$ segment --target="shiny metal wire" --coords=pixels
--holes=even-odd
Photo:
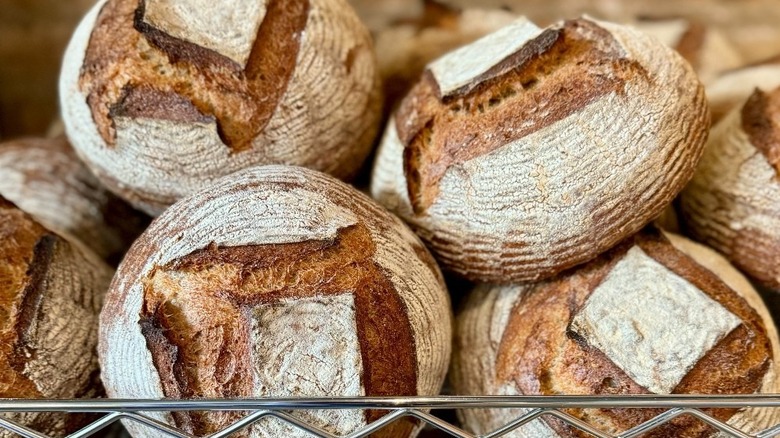
[[[496,396],[471,397],[455,396],[418,397],[291,398],[255,399],[149,400],[100,399],[82,400],[34,400],[0,399],[0,414],[23,412],[86,412],[107,414],[67,438],[86,438],[122,419],[159,432],[164,436],[194,438],[190,434],[150,417],[147,413],[158,411],[244,411],[246,415],[231,425],[207,437],[222,438],[245,429],[264,418],[272,417],[322,438],[341,438],[296,417],[296,413],[305,410],[320,410],[373,409],[386,410],[387,414],[376,421],[343,437],[348,438],[366,437],[400,418],[411,417],[454,437],[467,438],[495,438],[503,436],[532,421],[545,416],[552,416],[598,438],[635,438],[680,416],[688,415],[708,424],[726,436],[744,438],[767,438],[780,436],[780,424],[755,434],[741,431],[706,414],[703,408],[727,408],[768,407],[780,409],[780,395],[681,395],[665,396],[649,395],[627,396]],[[617,435],[606,433],[562,410],[568,408],[645,408],[663,409],[662,414]],[[505,425],[487,434],[475,435],[429,413],[430,409],[485,409],[521,409],[523,413]],[[48,438],[44,435],[0,416],[0,430],[5,429],[26,438]]]

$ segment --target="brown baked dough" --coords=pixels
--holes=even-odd
[[[671,49],[632,28],[582,18],[563,22],[544,30],[523,19],[433,62],[404,100],[386,130],[373,170],[371,196],[408,222],[432,250],[443,267],[474,280],[496,282],[544,279],[596,256],[656,218],[691,177],[707,136],[708,114],[703,89],[689,65]]]
[[[379,121],[381,103],[379,82],[370,35],[344,0],[269,0],[204,2],[163,0],[101,0],[80,24],[66,53],[60,87],[64,120],[70,141],[104,184],[137,206],[155,215],[177,199],[202,189],[223,175],[251,166],[274,163],[302,165],[348,179],[355,176],[372,145]]]
[[[767,287],[780,291],[780,177],[780,87],[766,93],[757,89],[740,108],[736,108],[714,128],[700,164],[692,180],[683,192],[681,199],[682,212],[687,231],[696,239],[722,252],[736,266]]]
[[[97,256],[45,229],[31,217],[0,196],[0,398],[94,398],[104,394],[99,382],[99,372],[96,348],[98,316],[104,294],[113,273]],[[6,414],[9,419],[50,436],[64,436],[79,429],[91,418],[86,414],[46,413],[20,413]],[[0,437],[17,436],[8,431],[1,431]]]
[[[365,195],[329,176],[297,167],[265,166],[228,176],[214,186],[174,205],[156,220],[131,249],[119,269],[101,316],[100,354],[104,384],[110,397],[151,398],[435,395],[440,389],[448,366],[451,337],[451,310],[441,275],[433,259],[410,230]],[[335,434],[346,434],[378,418],[382,412],[324,411],[299,414],[303,419]],[[214,432],[237,420],[241,413],[160,413],[157,417],[198,436]],[[251,430],[253,437],[304,437],[303,432],[270,419]],[[377,433],[377,437],[405,437],[417,434],[412,421],[402,421]],[[127,424],[136,438],[152,435]]]
[[[469,395],[486,394],[566,395],[591,394],[735,394],[776,393],[778,388],[776,359],[779,353],[776,327],[757,293],[741,275],[714,251],[675,235],[663,234],[655,229],[646,229],[592,262],[541,283],[512,286],[478,286],[459,315],[452,375],[457,394]],[[651,409],[569,409],[565,411],[615,436],[663,412]],[[780,415],[773,409],[705,409],[707,413],[742,430],[756,432],[777,423]],[[651,437],[710,437],[717,431],[691,417],[683,416],[642,436]],[[513,436],[525,438],[582,437],[589,436],[549,416],[523,428]],[[500,410],[463,411],[462,419],[466,426],[478,433],[489,432],[519,413]]]
[[[78,158],[64,136],[53,138],[25,138],[0,143],[0,194],[34,217],[47,228],[66,238],[78,240],[114,266],[119,262],[127,249],[149,223],[149,217],[134,209],[104,188]]]

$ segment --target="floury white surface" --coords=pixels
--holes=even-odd
[[[646,254],[638,247],[633,247],[616,265],[601,284],[593,292],[571,322],[570,328],[587,342],[603,352],[635,381],[652,392],[659,394],[670,394],[695,364],[719,341],[741,323],[740,319],[683,278],[678,276]]]
[[[485,74],[493,67],[522,48],[526,43],[539,35],[542,30],[523,16],[512,23],[472,43],[455,50],[430,63],[428,67],[436,79],[442,97],[448,97],[455,91],[474,84],[474,79]]]
[[[80,23],[66,51],[59,86],[63,118],[68,136],[79,154],[103,183],[112,191],[148,213],[155,216],[176,200],[210,186],[220,177],[248,167],[263,164],[289,164],[313,168],[343,178],[354,177],[369,151],[376,131],[380,111],[379,80],[369,35],[348,5],[339,0],[310,0],[304,30],[296,36],[299,47],[290,78],[277,102],[265,102],[274,108],[266,127],[252,139],[247,150],[233,151],[220,136],[217,120],[211,116],[185,122],[162,118],[115,116],[112,122],[116,130],[115,145],[108,144],[100,131],[80,80],[90,39],[99,14],[109,1],[100,0]],[[146,18],[190,42],[208,44],[216,56],[224,56],[243,65],[256,34],[233,34],[257,29],[262,23],[267,2],[239,2],[247,16],[226,15],[234,3],[198,1],[182,4],[160,0],[147,2],[150,15]],[[156,62],[154,68],[164,77],[189,76],[193,87],[203,87],[205,94],[218,96],[220,84],[211,84],[204,78],[193,79],[196,67],[186,62],[171,62],[166,54],[155,48],[142,36],[133,58],[124,60],[110,80],[133,82],[128,72],[135,64]],[[231,113],[246,116],[250,111],[238,103]],[[222,28],[219,33],[206,35],[199,30]],[[239,20],[238,28],[225,24]],[[121,96],[102,96],[116,100]],[[133,84],[152,87],[156,84]]]
[[[362,224],[368,228],[376,249],[373,262],[379,265],[402,300],[413,332],[417,362],[417,394],[435,395],[439,392],[448,365],[451,339],[451,310],[440,274],[417,238],[400,222],[363,195],[334,179],[310,170],[277,166],[267,166],[235,174],[210,188],[174,205],[155,221],[130,252],[115,277],[103,312],[100,345],[103,380],[111,397],[159,398],[164,396],[159,375],[139,324],[144,298],[144,285],[157,268],[184,256],[211,246],[230,247],[334,240],[341,229]],[[315,395],[352,395],[365,393],[363,388],[354,387],[354,380],[346,377],[357,373],[367,365],[361,362],[351,330],[355,325],[353,291],[346,290],[341,294],[325,299],[283,301],[274,306],[255,309],[255,356],[276,357],[289,365],[273,386],[262,370],[262,363],[251,364],[257,372],[253,396],[291,397],[309,395],[310,384],[282,386],[279,381],[293,382],[297,374],[303,380],[342,382],[346,386],[331,390],[318,387]],[[315,358],[298,349],[292,349],[293,357],[285,357],[289,352],[284,331],[273,330],[272,338],[261,335],[299,312],[310,313],[316,317],[305,326],[291,324],[285,329],[309,339],[335,330],[320,350],[332,352],[330,356]],[[351,414],[334,423],[328,421],[333,414],[318,413],[314,423],[331,431],[349,430],[354,425],[365,424],[365,418]],[[270,419],[251,431],[253,437],[304,436]],[[136,438],[149,436],[131,424],[127,426]],[[171,422],[170,416],[157,412],[156,419]],[[335,320],[341,329],[332,326]]]
[[[513,381],[504,382],[496,378],[496,363],[502,341],[512,313],[520,311],[517,304],[533,289],[534,284],[522,285],[480,285],[471,293],[457,321],[456,338],[456,348],[450,377],[457,393],[461,395],[521,395]],[[771,346],[773,359],[762,381],[759,393],[772,394],[780,390],[777,374],[780,351],[777,331],[765,305],[748,281],[719,254],[708,248],[673,234],[664,234],[675,248],[684,253],[708,270],[719,275],[720,279],[741,296],[759,315],[765,323]],[[475,433],[484,434],[508,423],[522,414],[524,410],[498,409],[465,409],[459,412],[465,428]],[[776,424],[780,419],[780,413],[771,408],[744,408],[728,419],[728,424],[744,431],[754,433]],[[558,438],[562,437],[540,418],[506,435],[511,438]],[[656,314],[653,323],[662,326],[667,324],[666,314]],[[605,431],[609,430],[596,418],[590,417],[587,422]],[[632,265],[643,258],[631,257],[623,260]],[[699,326],[680,326],[679,330],[699,330]],[[653,294],[648,289],[640,289],[644,295]],[[645,335],[650,338],[656,334],[654,329]],[[631,321],[631,316],[624,313],[624,320]],[[726,434],[716,434],[717,437],[725,438]],[[630,351],[640,353],[632,347]],[[656,282],[663,281],[663,275]],[[637,344],[643,339],[636,339]]]
[[[233,1],[229,7],[214,9],[214,0],[189,0],[185,2],[173,0],[145,0],[143,21],[156,28],[163,29],[170,35],[224,55],[244,67],[250,55],[256,34],[266,14],[266,0],[245,0]]]
[[[400,139],[399,132],[412,122],[397,115],[388,123],[373,169],[371,196],[406,220],[434,252],[442,266],[473,280],[497,282],[537,280],[591,259],[654,219],[688,181],[704,147],[708,118],[703,89],[689,65],[672,50],[632,28],[584,19],[605,34],[587,35],[596,44],[605,43],[605,38],[613,38],[620,52],[619,62],[637,65],[637,73],[627,75],[624,85],[615,91],[606,92],[567,116],[534,130],[533,122],[518,119],[515,125],[474,127],[474,137],[492,141],[517,131],[528,133],[493,150],[450,165],[435,161],[409,165],[414,170],[404,169],[404,155],[410,147]],[[415,213],[409,197],[410,172],[432,171],[441,167],[445,168],[430,205]],[[510,101],[545,86],[541,76],[537,85],[511,84],[517,93],[471,117],[476,117],[506,108]],[[563,94],[530,112],[541,120],[548,120],[565,105],[579,105]],[[455,145],[441,139],[448,149],[440,155],[455,154],[481,147],[478,139]],[[411,118],[424,109],[412,91],[405,101]],[[429,123],[432,136],[460,134],[452,127],[452,134],[438,132],[436,115]],[[458,117],[467,110],[461,109],[442,109],[441,118]],[[593,73],[583,70],[576,73],[585,77]],[[507,84],[495,85],[496,94]],[[478,70],[485,71],[496,64],[486,65]],[[485,62],[497,62],[486,55]],[[549,29],[541,34],[549,38]]]

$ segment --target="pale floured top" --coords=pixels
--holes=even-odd
[[[347,169],[358,165],[356,156],[364,156],[370,146],[378,104],[373,102],[377,85],[375,61],[371,52],[367,50],[368,36],[354,15],[343,10],[349,7],[340,0],[311,0],[305,27],[302,32],[294,71],[264,131],[254,138],[250,149],[235,153],[219,138],[216,120],[188,123],[157,119],[116,117],[116,144],[108,147],[100,134],[84,93],[80,90],[79,79],[91,33],[99,13],[108,0],[100,0],[89,12],[78,26],[65,53],[59,86],[60,100],[67,134],[79,154],[107,187],[149,214],[157,215],[176,200],[207,187],[222,176],[254,165],[275,163],[305,166],[329,173],[345,174]],[[257,25],[262,21],[263,1],[242,2],[244,14],[250,9]],[[161,0],[153,3],[161,11],[182,15],[183,3]],[[212,22],[202,16],[187,16],[205,26]],[[232,27],[224,37],[233,42],[238,28]],[[218,14],[213,23],[232,19]],[[224,14],[233,13],[233,8],[223,7]],[[253,45],[256,34],[253,30],[250,37]],[[329,55],[323,56],[323,48],[327,48]],[[214,11],[213,6],[202,11]]]
[[[572,114],[485,154],[447,168],[438,184],[438,195],[423,213],[415,214],[409,200],[403,165],[404,146],[399,139],[394,119],[389,122],[372,172],[371,195],[411,224],[433,249],[442,264],[463,274],[462,258],[479,259],[468,267],[470,276],[509,269],[528,280],[526,268],[535,272],[554,268],[561,258],[573,259],[597,242],[616,243],[651,220],[671,197],[669,187],[682,186],[698,150],[683,144],[691,126],[699,123],[703,116],[690,111],[691,106],[699,107],[701,96],[689,88],[698,85],[693,72],[675,53],[635,29],[596,21],[614,37],[628,58],[646,68],[647,78],[637,77],[627,82],[621,92],[608,92]],[[643,210],[627,215],[626,199]],[[670,92],[667,85],[672,83],[685,85]],[[499,248],[494,244],[499,237],[505,244]],[[525,122],[518,120],[518,129],[526,129]],[[552,111],[547,106],[540,106],[536,111]]]
[[[451,378],[456,391],[461,395],[520,395],[519,391],[511,382],[503,383],[496,380],[496,361],[499,346],[514,306],[531,287],[519,285],[479,285],[470,295],[457,321],[457,349],[454,353]],[[776,329],[767,309],[762,300],[744,276],[740,273],[723,257],[711,249],[671,233],[664,233],[674,247],[684,253],[709,270],[718,274],[719,278],[742,297],[760,316],[766,325],[774,359],[763,379],[759,393],[776,393],[780,388],[780,381],[776,379],[778,367],[776,360],[780,355],[780,343]],[[506,424],[524,412],[520,410],[498,409],[463,410],[458,414],[466,429],[483,435]],[[728,420],[728,424],[745,431],[756,432],[780,422],[780,413],[770,408],[747,408],[739,411]],[[535,420],[527,425],[506,435],[511,438],[559,438],[558,434],[542,420]],[[671,271],[649,280],[651,285],[656,286],[670,280]],[[629,250],[634,252],[627,262],[644,263],[646,256],[635,251],[638,247]],[[663,319],[669,316],[665,313],[661,313],[654,324],[667,324]],[[612,308],[611,311],[620,313],[621,308]],[[635,310],[642,306],[630,306]]]
[[[252,335],[255,385],[254,392],[257,397],[290,397],[290,388],[296,388],[298,393],[313,397],[325,397],[337,394],[341,396],[364,396],[365,392],[361,385],[362,366],[359,343],[357,334],[355,300],[352,294],[346,293],[340,295],[319,297],[287,299],[259,306],[254,311],[251,330]],[[333,427],[335,432],[341,435],[347,434],[366,423],[361,411],[334,410],[312,411],[297,412],[297,418],[311,423],[324,422]],[[278,423],[270,427],[256,427],[256,432],[261,436],[271,438],[285,436],[294,436],[297,429],[292,426]],[[325,358],[339,358],[340,367],[333,367]]]
[[[222,247],[275,244],[334,239],[341,229],[360,222],[368,228],[376,245],[375,262],[384,270],[406,307],[415,341],[418,369],[418,394],[435,394],[439,390],[448,366],[451,331],[449,302],[440,275],[416,255],[413,248],[421,243],[400,221],[385,212],[362,194],[325,175],[304,169],[280,166],[265,166],[238,173],[225,178],[210,188],[174,205],[155,221],[132,249],[121,266],[113,284],[102,316],[103,322],[100,340],[103,377],[110,395],[114,397],[158,398],[163,396],[159,378],[138,323],[144,294],[142,283],[155,268],[213,244]],[[322,300],[301,301],[301,307],[278,303],[270,308],[255,309],[261,319],[276,314],[291,321],[295,312],[315,315],[325,325],[333,323],[346,327],[354,323],[354,304],[350,290],[340,295]],[[333,369],[325,369],[303,349],[297,349],[300,360],[288,362],[288,371],[304,376],[314,382],[326,382],[333,378]],[[347,375],[359,373],[360,367],[354,341],[339,331],[339,336],[317,347],[322,351],[344,350],[344,371]],[[270,377],[259,378],[255,396],[294,396],[301,393],[293,387],[271,389],[261,383],[271,381]],[[305,338],[313,335],[311,327],[300,325],[279,333],[276,353],[284,346],[285,333]],[[354,386],[354,379],[339,380],[343,386],[335,390],[350,394],[362,391]],[[365,421],[364,417],[345,414],[343,426]],[[271,436],[287,429],[279,424],[262,428]],[[316,412],[322,424],[334,413]],[[322,306],[329,303],[335,304],[326,311]]]
[[[251,52],[257,32],[266,14],[266,0],[244,0],[225,2],[210,0],[189,0],[185,2],[173,0],[144,0],[145,7],[142,21],[171,36],[214,51],[232,60],[241,66],[245,66]]]
[[[442,97],[448,96],[460,89],[473,83],[473,78],[483,75],[506,58],[520,50],[526,43],[539,35],[543,31],[523,16],[512,23],[470,44],[455,50],[441,57],[429,64],[428,68],[432,73],[438,85]]]
[[[679,276],[649,256],[639,246],[633,246],[611,270],[603,281],[591,294],[585,303],[573,317],[570,328],[589,344],[600,350],[638,384],[656,394],[670,394],[695,364],[715,345],[743,321],[685,279]]]

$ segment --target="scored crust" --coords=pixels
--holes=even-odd
[[[177,204],[159,218],[139,240],[120,267],[102,315],[100,354],[107,391],[111,397],[222,397],[372,395],[431,395],[439,391],[448,362],[451,318],[443,283],[433,259],[408,229],[361,194],[328,177],[305,169],[268,166],[233,175],[211,189]],[[322,357],[313,358],[288,342],[301,327],[287,327],[288,332],[258,337],[268,322],[301,306],[319,307],[340,303],[338,315],[350,315],[348,337]],[[160,420],[172,422],[194,434],[210,433],[238,418],[233,414],[159,415]],[[338,417],[330,423],[325,410],[308,414],[307,420],[335,433],[346,433],[379,417],[380,412]],[[322,387],[306,390],[307,384],[340,373],[358,373],[358,387]],[[251,436],[297,436],[299,432],[271,420],[251,430]],[[279,361],[278,371],[285,382],[302,382],[283,386],[257,374],[265,365],[256,362],[258,355]],[[405,421],[379,432],[379,436],[413,436],[415,422]],[[354,338],[359,348],[356,365],[349,347]],[[128,370],[129,357],[142,358],[144,363]],[[291,378],[288,371],[294,362],[301,377]],[[317,332],[320,318],[306,320]]]
[[[0,266],[0,398],[93,398],[102,395],[95,347],[97,343],[97,321],[103,295],[113,272],[94,255],[48,231],[11,203],[0,197],[0,252],[3,262]],[[62,435],[73,432],[90,420],[90,415],[52,413],[16,413],[8,415],[10,419],[45,434]],[[0,437],[11,437],[12,432],[0,432]]]
[[[772,289],[780,289],[780,233],[780,183],[778,179],[780,162],[780,88],[769,92],[756,90],[741,108],[736,108],[714,128],[701,163],[691,182],[683,192],[681,199],[682,214],[688,230],[694,238],[711,246],[724,254],[733,263],[753,278]]]
[[[446,268],[474,280],[497,282],[539,280],[593,258],[657,216],[689,179],[706,141],[708,116],[702,87],[690,67],[675,52],[633,29],[583,18],[567,21],[547,29],[454,95],[440,96],[435,77],[427,72],[406,98],[387,128],[373,171],[371,195],[410,223]]]
[[[625,254],[638,248],[665,267],[672,274],[683,278],[740,320],[740,324],[722,338],[699,359],[671,392],[700,394],[772,392],[777,390],[775,357],[779,354],[776,330],[761,300],[747,282],[716,253],[672,234],[667,238],[655,232],[645,232],[622,243],[609,253],[583,267],[546,282],[527,286],[479,287],[459,317],[458,337],[453,365],[453,381],[458,393],[466,395],[489,394],[567,395],[580,394],[646,394],[650,392],[633,380],[602,351],[571,331],[571,321]],[[606,432],[620,433],[660,413],[656,410],[592,410],[572,409],[566,411]],[[760,410],[709,409],[708,413],[746,430],[757,431],[774,424],[776,415]],[[646,436],[704,437],[713,435],[714,430],[691,417],[680,417],[650,433]],[[587,435],[550,417],[510,437],[578,437]],[[463,415],[464,422],[477,433],[488,432],[512,418],[512,413],[484,410]],[[479,346],[488,339],[488,348]],[[661,336],[658,331],[645,336]],[[705,330],[704,326],[690,329]],[[665,319],[671,315],[657,315]]]
[[[194,15],[153,1],[148,15],[145,2],[134,0],[101,0],[79,25],[66,54],[59,88],[67,134],[83,158],[109,189],[156,215],[170,203],[205,186],[224,175],[256,164],[281,163],[300,165],[324,171],[345,179],[353,177],[370,149],[380,111],[379,82],[369,36],[347,4],[339,0],[270,0],[264,3],[264,9],[241,19],[260,22],[251,38],[251,49],[244,65],[234,59],[248,41],[232,41],[232,32],[205,48],[197,45],[196,27],[219,27],[225,18],[222,3],[198,2],[206,10]],[[223,53],[218,50],[222,44],[232,46]],[[189,19],[193,29],[181,30]],[[208,23],[209,8],[216,23]]]
[[[624,58],[622,48],[609,32],[592,22],[582,20],[566,22],[561,29],[546,30],[493,69],[499,71],[508,69],[503,65],[517,66],[498,77],[491,71],[473,80],[480,85],[468,91],[455,91],[442,100],[435,78],[430,74],[426,75],[403,102],[395,117],[400,139],[406,146],[404,150],[404,166],[409,195],[415,212],[420,215],[432,204],[438,193],[440,180],[449,168],[486,154],[565,118],[610,92],[623,92],[627,81],[646,75],[640,65]],[[489,126],[495,128],[475,135],[478,126]],[[547,108],[538,108],[539,102],[549,102]],[[587,69],[592,75],[575,74]],[[486,113],[485,108],[498,108]],[[512,103],[501,105],[505,99]],[[517,127],[517,120],[525,121]]]
[[[146,2],[134,0],[108,1],[99,14],[86,51],[80,82],[103,140],[109,145],[115,145],[116,137],[112,120],[116,117],[149,118],[183,122],[215,119],[222,141],[235,152],[250,148],[255,137],[265,129],[287,87],[295,67],[300,40],[295,36],[303,30],[309,11],[309,0],[270,1],[245,66],[237,64],[220,53],[171,36],[161,29],[144,22]]]

